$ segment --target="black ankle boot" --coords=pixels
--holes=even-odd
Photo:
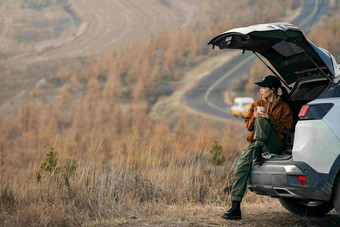
[[[262,165],[264,161],[263,157],[262,156],[262,148],[264,147],[260,146],[255,146],[254,150],[253,159],[253,166],[260,165]]]
[[[222,218],[227,219],[236,220],[240,220],[242,219],[241,214],[240,205],[240,201],[232,201],[232,206],[227,212],[222,215]]]

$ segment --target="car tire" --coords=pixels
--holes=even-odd
[[[280,203],[282,204],[284,208],[285,208],[292,213],[304,216],[321,216],[327,213],[333,209],[333,205],[332,202],[316,201],[305,201],[300,199],[290,198],[279,198]]]
[[[333,204],[338,216],[340,217],[340,176],[339,174],[335,181],[334,185],[333,192],[332,200]]]

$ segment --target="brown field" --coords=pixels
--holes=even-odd
[[[197,38],[197,44],[201,50],[207,51],[206,42],[214,35],[233,26],[238,26],[269,21],[290,20],[298,11],[292,0],[286,2],[286,7],[278,2],[267,4],[262,1],[256,6],[248,7],[249,1],[231,1],[219,0],[211,2],[206,0],[186,0],[182,1],[162,0],[143,1],[142,5],[130,0],[124,1],[64,0],[60,1],[52,0],[1,0],[0,5],[0,24],[2,28],[0,34],[0,67],[2,72],[0,76],[0,99],[1,113],[7,115],[19,111],[20,103],[35,88],[49,90],[50,94],[46,100],[39,100],[44,103],[53,103],[59,91],[60,84],[55,85],[56,77],[60,68],[70,69],[87,67],[89,59],[96,58],[100,52],[115,50],[123,45],[140,40],[158,37],[159,34],[174,33],[180,28],[194,35],[201,33]],[[267,14],[261,15],[263,8]],[[217,25],[217,31],[213,32]],[[27,3],[34,3],[33,6]]]
[[[144,1],[142,5],[133,1],[72,1],[71,11],[62,4],[69,1],[30,0],[10,1],[0,1],[1,22],[0,63],[2,71],[0,78],[1,111],[3,115],[0,119],[0,226],[108,226],[112,225],[139,226],[179,226],[268,225],[315,226],[325,223],[329,225],[338,224],[334,212],[322,218],[308,218],[291,215],[280,207],[275,199],[248,194],[243,205],[244,220],[240,222],[227,222],[219,218],[228,205],[231,179],[237,155],[245,143],[245,131],[243,125],[231,120],[222,121],[190,110],[181,104],[181,95],[194,83],[231,57],[224,54],[218,57],[205,44],[214,35],[233,27],[263,22],[284,20],[295,15],[300,9],[293,6],[293,1],[286,1],[286,9],[277,1],[260,1],[250,8],[249,1],[208,1],[204,0],[168,1]],[[54,27],[68,18],[74,20],[59,36]],[[29,3],[37,7],[45,7],[42,11],[29,9]],[[220,166],[211,159],[215,155],[218,160],[225,160]],[[223,147],[217,150],[212,149],[215,141]],[[19,37],[34,40],[17,43]],[[246,9],[235,13],[239,8]]]

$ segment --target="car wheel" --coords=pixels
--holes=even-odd
[[[300,199],[290,198],[279,198],[280,203],[289,211],[292,213],[300,215],[309,216],[319,216],[323,215],[327,213],[333,209],[333,205],[331,202],[317,201],[305,201]]]
[[[338,177],[336,179],[334,186],[332,199],[334,207],[339,217],[340,217],[340,175],[338,175]]]

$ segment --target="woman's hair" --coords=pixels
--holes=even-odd
[[[274,89],[274,91],[277,95],[278,94],[278,90],[280,87],[282,91],[282,88],[281,87],[283,86],[279,85],[281,86],[277,87],[270,86],[269,89]]]
[[[281,99],[285,100],[283,101],[288,101],[289,99],[288,93],[285,87],[281,85],[280,86],[280,87],[270,87],[270,89],[273,89],[274,88],[275,93],[278,94],[278,89],[280,88],[281,90],[281,96],[280,94]]]
[[[269,87],[270,89],[274,89],[275,92],[278,96],[278,91],[279,87],[281,89],[281,93],[283,93],[279,96],[285,101],[288,101],[289,99],[288,93],[286,89],[286,88],[281,85],[278,87]]]

